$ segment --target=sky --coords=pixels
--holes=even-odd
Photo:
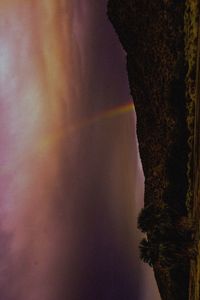
[[[97,1],[93,0],[0,0],[0,192],[0,298],[4,300],[111,300],[140,300],[159,299],[152,270],[139,261],[138,246],[141,236],[136,227],[137,213],[143,205],[144,178],[138,152],[136,132],[136,117],[129,89],[126,71],[126,58],[118,39],[106,15],[106,0]]]

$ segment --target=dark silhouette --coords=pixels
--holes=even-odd
[[[147,263],[152,267],[156,260],[157,260],[156,245],[151,243],[145,238],[140,242],[139,248],[140,250],[140,257],[143,262]]]

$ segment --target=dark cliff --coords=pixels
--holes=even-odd
[[[186,1],[158,0],[151,1],[141,0],[110,0],[108,4],[108,15],[127,54],[127,67],[131,94],[135,104],[137,116],[137,130],[140,152],[145,178],[145,207],[152,203],[156,206],[161,206],[165,203],[178,212],[182,216],[187,216],[186,198],[188,191],[188,159],[190,150],[188,144],[188,140],[191,133],[188,128],[188,106],[186,77],[188,73],[188,64],[185,52],[185,23]],[[158,261],[154,266],[154,271],[162,299],[171,300],[181,300],[188,299],[189,263],[172,270],[163,270]],[[181,290],[176,291],[179,285]]]

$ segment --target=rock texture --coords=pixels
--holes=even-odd
[[[183,216],[187,216],[186,199],[188,187],[187,167],[189,151],[188,141],[189,135],[187,120],[187,104],[185,79],[188,72],[188,65],[185,58],[184,16],[186,8],[185,1],[173,0],[156,0],[152,1],[140,0],[110,0],[108,4],[108,15],[127,54],[127,67],[131,94],[135,104],[137,116],[137,130],[140,152],[145,178],[145,205],[152,203],[159,207],[164,201]],[[188,298],[189,265],[185,265],[183,269],[179,268],[174,271],[163,271],[159,263],[153,267],[162,299],[171,300],[179,299],[184,300]],[[177,292],[177,284],[181,285],[181,289]]]

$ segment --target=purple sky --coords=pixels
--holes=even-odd
[[[135,115],[130,97],[126,69],[126,58],[112,27],[106,17],[106,0],[75,0],[66,2],[59,0],[15,0],[13,1],[2,1],[0,33],[0,106],[0,146],[1,229],[0,236],[1,247],[0,258],[0,298],[4,300],[130,300],[140,300],[159,299],[151,269],[141,263],[138,257],[138,244],[141,237],[136,228],[136,220],[139,209],[143,206],[143,177],[138,152],[135,128]]]

